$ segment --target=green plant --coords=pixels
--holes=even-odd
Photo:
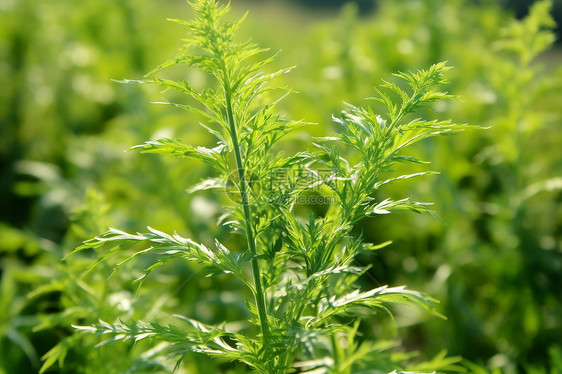
[[[454,199],[463,207],[463,216],[471,218],[468,237],[474,238],[459,245],[455,240],[459,236],[457,232],[444,235],[446,242],[443,247],[453,251],[455,276],[447,282],[451,296],[445,307],[450,310],[448,314],[459,329],[451,334],[463,344],[477,346],[491,357],[490,365],[499,367],[507,373],[527,372],[533,364],[548,370],[548,351],[555,349],[561,330],[560,319],[555,311],[559,308],[562,259],[560,255],[559,229],[557,208],[560,200],[562,170],[555,155],[558,148],[561,113],[555,103],[559,102],[562,82],[558,76],[545,65],[545,54],[557,38],[553,31],[556,25],[551,15],[553,1],[541,0],[532,5],[527,16],[520,20],[513,20],[500,29],[502,34],[493,42],[494,50],[483,64],[483,86],[490,93],[494,103],[485,110],[477,109],[473,112],[483,112],[492,130],[479,135],[479,151],[473,158],[480,166],[462,173],[462,182],[470,196],[463,196],[461,187],[454,192]],[[471,322],[457,323],[456,319],[467,320],[466,313],[453,310],[464,310],[470,303],[472,311]],[[458,262],[459,253],[468,249],[471,259],[465,262]],[[458,335],[466,335],[468,339],[458,339]]]
[[[181,359],[190,351],[242,362],[261,373],[284,373],[296,368],[302,372],[329,373],[366,373],[408,368],[407,359],[389,354],[395,342],[368,339],[357,332],[362,320],[376,311],[392,312],[391,305],[416,304],[434,313],[434,299],[403,287],[378,287],[362,291],[356,282],[369,268],[355,263],[356,255],[386,246],[365,244],[353,227],[363,219],[401,209],[433,214],[427,203],[418,202],[409,197],[399,199],[381,198],[381,188],[391,183],[434,173],[414,170],[408,174],[394,175],[392,169],[403,163],[409,165],[424,164],[420,159],[402,153],[408,146],[433,136],[449,133],[467,127],[446,121],[428,120],[411,115],[434,101],[453,98],[435,88],[445,82],[446,64],[440,63],[414,73],[397,73],[395,81],[385,81],[372,102],[387,113],[383,116],[375,114],[374,108],[350,107],[334,120],[338,126],[338,136],[316,139],[316,151],[286,156],[279,149],[279,140],[292,131],[305,125],[302,121],[287,120],[275,112],[276,105],[288,89],[276,85],[277,79],[290,68],[267,74],[261,71],[274,57],[259,60],[258,55],[266,51],[249,42],[239,42],[233,37],[243,20],[233,23],[223,20],[229,9],[213,0],[188,0],[198,17],[191,21],[174,20],[188,29],[189,36],[179,56],[148,74],[145,80],[124,82],[157,84],[184,94],[192,100],[187,104],[168,101],[164,103],[195,113],[207,122],[204,126],[217,140],[214,147],[193,146],[176,139],[161,138],[135,147],[145,153],[157,153],[183,158],[195,158],[210,166],[217,175],[190,189],[194,191],[229,186],[231,201],[222,224],[245,238],[245,246],[230,249],[217,240],[212,246],[150,228],[147,233],[132,234],[114,229],[86,242],[73,252],[109,248],[88,270],[131,247],[134,252],[115,265],[115,272],[142,255],[154,261],[139,280],[139,286],[148,275],[162,265],[176,259],[199,263],[208,276],[233,276],[250,291],[254,300],[245,300],[251,325],[236,329],[224,324],[210,325],[182,316],[177,316],[185,325],[138,321],[106,323],[76,328],[111,337],[108,341],[149,339],[167,344],[168,354]],[[199,92],[186,81],[158,78],[157,73],[176,65],[199,69],[206,73],[211,86]],[[455,360],[440,356],[432,362],[433,368],[454,368]]]

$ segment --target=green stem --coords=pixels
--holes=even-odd
[[[340,365],[340,361],[339,348],[337,342],[337,338],[335,334],[331,334],[331,342],[333,353],[334,365],[334,369],[339,372]]]
[[[236,124],[234,118],[232,107],[232,102],[230,90],[226,88],[226,108],[234,151],[240,186],[241,203],[243,208],[246,234],[248,247],[252,256],[257,254],[255,240],[251,223],[251,214],[248,196],[248,190],[245,172],[238,140]],[[255,286],[255,296],[264,342],[268,341],[270,333],[265,304],[265,298],[261,281],[261,275],[257,258],[254,257],[251,261]]]

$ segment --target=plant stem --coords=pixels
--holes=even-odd
[[[340,362],[339,352],[339,348],[337,344],[337,339],[335,334],[332,334],[331,337],[331,341],[333,354],[334,364],[334,368],[335,370],[339,370]]]
[[[255,240],[251,223],[251,212],[248,197],[248,189],[245,170],[242,159],[240,147],[238,140],[236,124],[234,118],[232,107],[232,100],[230,91],[227,87],[225,91],[227,117],[229,122],[231,138],[233,145],[240,186],[241,205],[242,203],[244,217],[246,234],[248,247],[252,255],[256,255],[256,251]],[[257,258],[254,257],[251,261],[255,287],[255,297],[258,310],[258,315],[260,320],[264,342],[267,343],[270,333],[265,304],[265,298],[261,281],[261,275]]]

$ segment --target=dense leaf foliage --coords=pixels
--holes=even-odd
[[[234,34],[241,22],[233,23],[222,20],[230,8],[220,6],[214,1],[203,0],[190,2],[198,18],[190,22],[176,21],[187,29],[188,38],[180,56],[151,72],[149,76],[171,66],[180,64],[200,69],[214,77],[218,86],[197,93],[188,82],[153,78],[138,82],[158,84],[187,94],[195,103],[172,105],[201,114],[210,122],[205,126],[219,141],[212,149],[187,145],[176,139],[161,139],[136,147],[146,151],[203,160],[219,173],[219,179],[226,181],[236,172],[235,186],[240,195],[239,204],[232,206],[228,226],[243,233],[247,240],[247,248],[236,254],[217,241],[213,250],[177,234],[169,235],[151,228],[149,234],[131,234],[113,229],[76,249],[111,247],[93,266],[124,247],[146,243],[141,249],[117,265],[117,269],[137,256],[159,253],[159,260],[147,268],[145,276],[164,263],[177,258],[198,262],[214,274],[233,274],[253,292],[255,303],[246,302],[254,324],[261,329],[257,336],[237,333],[220,326],[209,327],[190,319],[194,330],[181,332],[172,326],[167,328],[156,324],[110,325],[106,323],[91,329],[97,333],[114,335],[115,339],[162,340],[172,344],[190,343],[196,345],[196,351],[240,361],[262,373],[286,373],[296,359],[321,360],[309,370],[335,373],[350,372],[366,364],[366,358],[353,362],[334,360],[339,344],[354,344],[353,329],[338,318],[354,316],[356,308],[387,309],[389,304],[418,303],[432,310],[432,300],[417,292],[400,287],[381,287],[361,292],[353,282],[366,268],[353,266],[353,260],[365,244],[350,232],[356,222],[373,214],[386,214],[395,209],[408,209],[427,213],[427,204],[404,199],[378,201],[373,195],[382,185],[428,173],[409,174],[382,180],[382,175],[389,173],[394,163],[414,158],[403,155],[402,150],[420,140],[461,128],[449,122],[426,121],[419,118],[405,120],[407,115],[436,100],[450,98],[446,93],[433,90],[435,86],[445,83],[443,75],[449,68],[443,62],[426,70],[396,75],[407,83],[411,92],[407,93],[395,83],[385,82],[376,99],[386,106],[386,119],[374,114],[373,110],[353,107],[336,120],[341,126],[340,138],[321,139],[318,153],[300,153],[295,158],[272,152],[272,146],[298,124],[284,119],[272,111],[276,103],[266,104],[265,93],[275,88],[271,82],[284,70],[271,74],[261,73],[261,69],[271,62],[271,58],[253,63],[246,61],[264,51],[249,43],[237,43]],[[268,181],[281,170],[288,173],[303,172],[302,168],[318,180],[302,189],[293,187],[283,191],[285,199],[276,201],[264,200],[261,195],[250,200],[249,171],[256,172],[261,181]],[[296,199],[307,190],[323,185],[332,190],[338,200],[322,218],[309,213],[308,220],[302,220],[295,210]],[[325,357],[321,347],[324,339],[332,340],[331,353]],[[391,371],[386,362],[369,361],[369,366]],[[275,192],[279,180],[271,182],[266,196]],[[329,170],[328,177],[320,175],[319,165]],[[245,270],[251,261],[253,281]],[[332,142],[347,146],[350,150],[339,150]],[[349,163],[356,154],[360,157],[356,164]],[[391,98],[391,93],[400,98],[396,101]]]

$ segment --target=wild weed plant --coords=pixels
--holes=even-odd
[[[217,139],[212,148],[188,144],[177,138],[161,138],[133,147],[142,152],[203,161],[216,175],[191,188],[190,193],[211,189],[225,190],[230,199],[220,223],[245,240],[243,248],[229,248],[218,240],[211,245],[196,242],[177,233],[166,233],[150,227],[146,233],[133,233],[112,229],[86,242],[72,253],[93,249],[101,251],[101,255],[88,271],[124,250],[131,250],[131,254],[115,265],[114,272],[141,256],[154,260],[138,280],[139,286],[158,267],[175,260],[194,262],[209,276],[231,277],[251,291],[252,299],[244,299],[251,327],[233,328],[227,324],[209,325],[185,316],[177,315],[177,323],[165,325],[151,321],[134,320],[104,322],[75,328],[109,337],[103,344],[119,340],[137,342],[143,340],[162,343],[167,347],[166,354],[176,358],[178,368],[185,354],[196,352],[244,363],[257,372],[271,374],[295,371],[314,373],[365,373],[386,372],[407,367],[407,362],[390,354],[395,342],[366,339],[359,331],[362,320],[378,312],[393,313],[392,306],[414,304],[438,315],[432,298],[404,287],[380,286],[363,291],[356,281],[369,270],[355,261],[357,254],[378,250],[390,243],[366,244],[354,228],[360,220],[401,210],[433,214],[429,203],[419,202],[410,197],[384,198],[384,187],[390,184],[435,173],[431,171],[419,171],[397,176],[392,170],[399,164],[424,164],[422,160],[404,153],[409,146],[428,138],[461,130],[468,126],[445,121],[424,119],[419,112],[436,101],[455,98],[438,88],[446,82],[444,76],[450,68],[443,62],[412,73],[399,73],[376,89],[372,107],[351,106],[334,118],[337,128],[336,135],[313,140],[314,149],[288,156],[279,150],[280,140],[293,131],[306,126],[305,122],[286,119],[276,112],[276,104],[291,90],[277,85],[277,78],[292,69],[282,69],[272,73],[263,72],[276,56],[259,59],[267,51],[248,41],[239,41],[234,37],[243,20],[232,22],[225,19],[230,6],[221,6],[214,0],[188,0],[197,17],[190,21],[173,20],[186,28],[188,36],[178,56],[149,73],[144,80],[123,82],[159,85],[186,95],[188,102],[164,101],[168,104],[204,118],[202,126]],[[188,81],[170,79],[166,70],[177,65],[203,71],[212,83],[205,89],[197,90]],[[440,357],[432,362],[434,369],[453,364],[456,360]],[[320,214],[311,208],[319,201],[325,208]]]

